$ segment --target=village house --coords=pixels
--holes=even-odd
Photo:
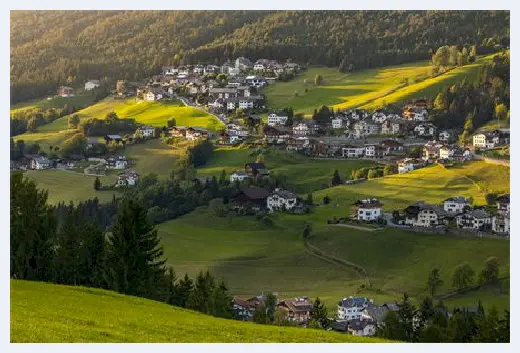
[[[415,125],[414,132],[419,136],[426,136],[430,137],[434,136],[437,130],[437,129],[434,125],[430,124],[420,124],[416,126]]]
[[[259,176],[261,177],[270,175],[268,170],[265,166],[264,163],[246,163],[245,166],[244,170],[249,177],[254,177]]]
[[[440,132],[438,136],[438,140],[444,142],[448,142],[451,137],[451,135],[448,131],[444,130]]]
[[[386,135],[396,135],[400,133],[401,133],[401,129],[402,123],[397,121],[385,120],[381,125],[381,134]]]
[[[313,135],[317,133],[318,130],[318,126],[313,122],[315,121],[311,121],[304,123],[300,123],[294,126],[293,126],[292,130],[294,135],[301,136]]]
[[[267,143],[278,144],[282,144],[286,142],[291,136],[290,132],[292,131],[289,129],[278,128],[267,126],[265,126],[263,130],[264,132],[264,138]]]
[[[509,194],[505,194],[496,198],[496,204],[497,212],[501,214],[504,214],[510,212],[510,196]]]
[[[472,159],[471,158],[471,153],[469,149],[462,149],[459,147],[455,145],[452,146],[446,145],[439,149],[439,159],[463,161]]]
[[[100,81],[98,80],[88,80],[85,84],[84,88],[86,92],[87,91],[93,90],[99,87],[100,85]]]
[[[377,199],[373,198],[371,199],[365,199],[357,200],[354,204],[356,207],[356,219],[362,221],[373,221],[377,219],[382,216],[383,212],[382,213],[382,208],[383,204]]]
[[[187,128],[183,126],[175,126],[171,128],[168,133],[171,137],[185,137],[186,135],[186,130]]]
[[[135,136],[139,136],[147,138],[150,137],[154,137],[155,133],[155,127],[147,125],[142,125],[144,126],[141,126],[136,129]]]
[[[340,129],[345,127],[345,123],[349,121],[347,120],[345,121],[344,119],[340,117],[336,117],[336,118],[331,119],[331,125],[333,129]]]
[[[116,157],[111,157],[107,158],[106,163],[106,168],[111,169],[117,169],[119,170],[126,169],[128,165],[128,162],[125,156],[120,156]]]
[[[239,170],[237,170],[230,175],[230,182],[232,183],[237,182],[235,181],[241,182],[249,178],[248,174],[243,171]]]
[[[131,170],[127,170],[122,173],[118,174],[116,185],[115,184],[116,187],[133,186],[137,185],[139,178],[139,176],[135,171]]]
[[[456,216],[456,223],[458,227],[464,229],[483,230],[488,224],[491,229],[491,217],[485,210],[479,209],[469,210],[467,212],[460,214]]]
[[[418,121],[422,122],[427,120],[428,114],[427,110],[425,107],[416,105],[417,104],[414,104],[410,105],[406,105],[403,109],[403,118],[407,120],[414,121]]]
[[[337,316],[339,320],[346,320],[348,321],[361,318],[361,314],[364,309],[373,306],[373,300],[369,299],[365,297],[355,297],[349,296],[348,298],[344,298],[338,302],[337,311]]]
[[[163,98],[163,93],[162,89],[156,88],[149,88],[146,93],[143,94],[143,100],[148,101],[154,101],[159,100]]]
[[[237,135],[231,135],[227,133],[221,133],[219,136],[219,144],[226,145],[233,145],[237,143],[241,140],[241,137]]]
[[[447,222],[446,217],[447,214],[444,209],[436,205],[429,204],[419,201],[412,205],[407,207],[404,211],[405,215],[405,224],[417,227],[434,227],[439,225],[443,225]]]
[[[250,97],[251,95],[251,91],[250,87],[246,86],[238,86],[237,88],[236,86],[237,92],[239,97]]]
[[[424,161],[412,158],[406,158],[397,162],[398,172],[400,174],[404,174],[417,169],[424,167]]]
[[[299,137],[291,137],[287,139],[286,144],[286,150],[289,151],[300,151],[310,147],[310,139],[307,137],[301,136],[297,136]]]
[[[495,147],[499,145],[500,141],[500,139],[499,134],[498,134],[491,132],[481,132],[483,133],[475,134],[473,137],[473,145],[475,148],[479,148],[490,149]]]
[[[377,111],[379,112],[375,112],[372,116],[372,120],[376,123],[377,123],[381,124],[387,120],[387,116],[381,111]]]
[[[263,304],[265,300],[265,296],[259,296],[255,297],[249,298],[248,299],[237,297],[233,297],[233,303],[232,310],[234,314],[234,318],[238,320],[247,321],[252,321],[255,310]]]
[[[393,303],[384,303],[386,304],[379,305],[369,306],[365,308],[361,311],[361,320],[369,320],[375,323],[376,327],[380,327],[384,326],[384,321],[387,314],[391,311],[397,312],[399,308],[397,304]]]
[[[252,63],[248,58],[242,57],[240,57],[235,60],[235,69],[237,69],[239,73],[242,72],[252,69],[254,65]]]
[[[215,74],[219,73],[220,69],[220,67],[216,65],[208,65],[203,68],[203,74],[207,75],[208,74]]]
[[[209,90],[209,96],[212,97],[225,99],[234,98],[238,97],[238,92],[237,88],[229,87],[231,88],[213,88]]]
[[[446,212],[450,213],[455,214],[463,212],[466,207],[471,207],[471,201],[468,199],[464,197],[458,196],[454,197],[451,197],[443,201],[443,207]]]
[[[287,299],[280,299],[277,304],[277,308],[279,308],[286,312],[286,319],[290,321],[300,323],[298,324],[303,324],[307,323],[310,319],[310,315],[313,307],[313,302],[306,297],[299,297],[301,298]]]
[[[238,136],[242,138],[248,137],[249,135],[249,131],[241,126],[233,124],[229,124],[228,126],[227,133],[231,136]],[[230,125],[234,125],[232,126],[230,128]]]
[[[428,141],[423,147],[423,154],[422,158],[426,161],[431,160],[429,161],[434,161],[438,158],[439,158],[440,153],[440,149],[445,145],[434,140],[432,141]]]
[[[30,169],[37,170],[42,170],[51,168],[52,164],[50,160],[47,157],[43,156],[35,156],[30,159]]]
[[[510,214],[508,210],[507,212],[503,213],[498,213],[492,216],[492,231],[498,235],[509,236],[510,230]]]
[[[67,97],[74,96],[73,91],[74,93],[74,89],[72,87],[64,86],[60,86],[57,91],[57,95],[63,97]]]
[[[262,87],[266,85],[267,83],[266,79],[264,77],[260,76],[256,76],[252,75],[253,76],[247,76],[246,79],[246,83],[251,86],[258,87]]]
[[[284,126],[288,118],[287,116],[277,115],[276,113],[272,113],[268,115],[268,126]]]
[[[374,336],[376,331],[376,327],[374,322],[370,320],[367,320],[355,319],[348,322],[348,333],[349,333],[354,336]]]
[[[207,130],[199,127],[190,127],[185,130],[185,136],[186,140],[193,140],[191,141],[201,138],[208,138],[209,135]]]
[[[253,188],[245,188],[237,192],[232,198],[233,209],[241,211],[249,209],[253,211],[257,212],[266,208],[266,201],[269,194],[269,190],[262,188],[251,187]]]
[[[297,206],[298,202],[298,196],[292,192],[277,188],[276,188],[267,199],[267,207],[270,212],[280,211],[291,210]]]
[[[380,125],[372,122],[368,120],[361,120],[354,124],[353,128],[356,138],[360,138],[366,136],[375,135],[380,133]]]
[[[162,71],[163,75],[177,75],[179,72],[178,68],[173,66],[166,66],[162,68]]]
[[[363,156],[365,152],[365,147],[363,146],[346,145],[341,148],[341,153],[342,157],[347,158],[358,158]]]

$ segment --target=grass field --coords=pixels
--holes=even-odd
[[[203,111],[190,107],[185,106],[181,101],[175,100],[164,100],[156,102],[136,102],[135,98],[119,99],[115,99],[110,97],[77,112],[81,120],[89,118],[99,118],[103,119],[107,114],[113,111],[121,118],[133,118],[139,123],[156,126],[166,126],[169,119],[175,118],[178,126],[198,126],[214,130],[223,126],[219,120]],[[68,117],[66,116],[39,128],[38,131],[59,131],[68,128]]]
[[[483,193],[495,193],[502,194],[510,192],[510,168],[506,166],[488,164],[482,161],[475,161],[469,164],[465,164],[450,168],[449,170],[465,176],[477,184]]]
[[[352,170],[376,165],[375,162],[363,160],[313,160],[299,154],[273,149],[269,149],[263,154],[266,167],[273,173],[283,174],[287,176],[289,185],[295,192],[306,192],[325,188],[329,186],[334,172],[337,168],[342,178],[350,175]],[[211,159],[207,165],[198,169],[197,172],[201,175],[211,175],[220,176],[222,169],[226,170],[227,175],[238,169],[243,170],[245,163],[251,162],[255,162],[256,156],[253,149],[224,147],[216,149]]]
[[[83,94],[72,97],[62,97],[56,96],[51,99],[45,98],[32,100],[15,104],[10,107],[10,113],[13,114],[27,110],[38,109],[63,108],[66,104],[70,107],[85,107],[91,104],[94,100],[94,94]]]
[[[361,198],[375,197],[382,201],[385,212],[391,212],[396,209],[402,209],[417,201],[422,200],[429,203],[439,203],[449,197],[458,196],[472,197],[476,205],[485,205],[485,196],[486,190],[464,174],[474,173],[479,167],[488,172],[490,176],[497,174],[495,165],[481,165],[479,161],[460,168],[447,169],[440,165],[432,166],[416,170],[406,174],[389,176],[351,185],[343,185],[321,190],[314,195],[314,200],[320,200],[326,195],[331,198],[330,204],[319,209],[312,217],[322,222],[332,216],[345,216],[349,214],[349,209],[353,209],[352,203]],[[504,177],[500,188],[509,189],[509,182]],[[482,178],[481,183],[493,183],[493,177],[489,180]]]
[[[96,197],[102,202],[111,201],[115,192],[111,191],[95,191],[93,188],[95,177],[82,174],[71,171],[45,170],[40,170],[36,171],[28,171],[24,174],[36,181],[38,188],[48,190],[48,203],[53,204],[62,201],[67,203],[71,201],[75,203],[81,201]],[[100,177],[101,184],[114,184],[116,177],[108,175]]]
[[[444,87],[465,79],[474,80],[480,67],[492,57],[488,56],[479,58],[476,63],[455,69],[434,78],[429,78],[431,70],[430,63],[426,61],[382,68],[364,70],[348,74],[342,74],[336,68],[312,67],[305,71],[290,82],[278,83],[269,86],[264,90],[270,108],[275,109],[292,106],[295,112],[311,115],[314,109],[323,105],[332,106],[336,109],[361,108],[372,109],[378,108],[386,104],[395,104],[421,97],[433,97]],[[314,86],[314,79],[318,73],[323,77],[323,84],[319,86]],[[298,95],[294,95],[297,90]]]
[[[215,318],[191,311],[172,307],[166,304],[130,296],[121,295],[114,292],[82,287],[64,286],[34,282],[10,280],[10,341],[14,343],[29,342],[37,343],[58,342],[142,342],[150,343],[171,342],[312,342],[320,343],[335,342],[388,342],[380,339],[365,338],[319,330],[271,326]]]
[[[60,146],[66,140],[76,133],[77,133],[77,130],[64,130],[57,132],[27,132],[23,134],[13,137],[13,141],[23,140],[25,144],[37,143],[40,147],[40,151],[47,153],[49,153],[49,146]]]

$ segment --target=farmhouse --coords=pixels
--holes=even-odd
[[[209,90],[209,96],[212,97],[221,98],[225,99],[234,98],[238,97],[238,92],[237,88],[213,88]]]
[[[356,216],[357,220],[366,221],[373,221],[377,219],[382,216],[382,205],[378,199],[373,198],[371,199],[364,199],[356,201],[354,204],[356,207]]]
[[[405,224],[414,226],[419,227],[434,227],[440,225],[445,224],[447,214],[444,209],[436,205],[428,204],[420,201],[408,207],[404,210],[405,216]]]
[[[373,321],[369,320],[354,319],[348,322],[348,333],[349,333],[354,336],[371,336],[375,335],[376,329],[375,323]]]
[[[396,311],[400,308],[394,303],[387,303],[375,306],[371,306],[364,308],[361,312],[361,320],[369,320],[375,323],[378,328],[384,325],[384,321],[387,314],[391,311]]]
[[[43,156],[35,156],[30,159],[30,169],[37,170],[49,169],[51,166],[51,161],[47,158]]]
[[[74,91],[72,87],[64,86],[60,86],[57,91],[57,95],[63,97],[67,97],[75,95],[73,93]]]
[[[440,149],[445,145],[434,140],[432,141],[428,141],[423,147],[423,160],[435,160],[439,157],[440,153]]]
[[[257,308],[263,304],[265,298],[261,296],[257,297],[254,297],[247,299],[236,297],[233,300],[233,305],[232,309],[234,313],[234,317],[239,320],[246,321],[252,321],[254,312]]]
[[[106,164],[106,168],[111,169],[117,169],[121,170],[122,169],[126,169],[128,162],[125,156],[120,156],[116,157],[111,157],[107,159]]]
[[[373,300],[369,299],[365,297],[355,297],[349,296],[348,298],[344,298],[338,302],[337,312],[337,316],[339,320],[349,320],[360,319],[362,311],[366,308],[373,306]]]
[[[232,183],[237,181],[240,182],[249,178],[249,176],[243,171],[238,170],[236,171],[230,175],[230,182],[232,182]]]
[[[504,214],[510,212],[510,196],[511,195],[508,194],[504,195],[497,197],[496,202],[497,212],[500,214]]]
[[[302,150],[309,147],[310,145],[310,141],[308,137],[300,136],[299,137],[293,138],[289,138],[286,143],[287,145],[286,149],[289,151],[293,150],[296,151]]]
[[[286,312],[286,316],[287,320],[295,322],[302,324],[307,322],[310,318],[310,314],[313,307],[313,303],[306,297],[299,297],[301,298],[287,299],[282,299],[278,301],[277,308],[279,308]]]
[[[380,147],[385,150],[386,154],[393,152],[399,151],[403,151],[404,147],[403,144],[395,140],[389,139],[385,139],[387,140],[382,140],[379,144]]]
[[[269,173],[268,169],[265,167],[264,163],[246,163],[244,169],[245,173],[250,177],[262,176],[266,176],[270,174]]]
[[[84,88],[86,92],[94,89],[100,86],[100,81],[98,80],[88,80],[85,84]]]
[[[472,202],[468,199],[460,196],[455,196],[457,197],[452,197],[447,199],[443,201],[444,210],[449,213],[459,213],[463,212],[465,207],[470,207]]]
[[[244,188],[236,193],[232,199],[233,205],[235,210],[242,210],[250,208],[254,211],[265,209],[267,197],[269,196],[269,190],[262,188]]]
[[[300,123],[294,126],[293,126],[292,130],[294,135],[301,136],[312,135],[316,133],[318,128],[316,124],[312,121],[310,122],[304,123]]]
[[[466,229],[482,230],[487,225],[491,225],[491,218],[489,214],[485,211],[481,209],[477,209],[475,210],[471,210],[456,216],[456,223],[459,228]]]
[[[415,125],[414,131],[417,135],[422,136],[434,136],[436,132],[437,128],[434,125],[430,124],[420,124],[416,126]]]
[[[483,148],[488,149],[493,148],[499,145],[500,141],[500,138],[498,133],[490,132],[481,132],[483,133],[475,134],[473,137],[473,146],[477,148]]]
[[[276,188],[267,199],[267,207],[270,212],[289,210],[291,210],[297,206],[298,202],[298,196],[291,192],[277,188]]]
[[[128,170],[124,172],[119,174],[118,175],[117,181],[115,186],[117,187],[130,186],[134,186],[138,183],[139,176],[135,171],[131,170]]]
[[[424,167],[424,161],[412,158],[407,158],[397,162],[398,172],[400,174],[404,174],[417,169]]]
[[[508,210],[507,212],[503,213],[499,213],[495,214],[492,218],[492,231],[497,234],[502,235],[509,236],[510,230],[510,214]]]
[[[141,126],[136,129],[135,136],[148,137],[153,137],[155,134],[155,127],[147,125],[142,125],[144,126]]]
[[[364,146],[360,146],[346,145],[341,148],[341,151],[342,157],[347,158],[358,158],[363,156],[365,152],[365,148]]]
[[[268,115],[268,126],[277,126],[279,125],[284,126],[288,118],[287,116],[283,116],[275,114],[276,113],[272,113]]]

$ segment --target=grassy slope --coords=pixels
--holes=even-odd
[[[136,102],[135,98],[121,99],[114,99],[109,97],[87,108],[76,112],[82,120],[89,118],[103,118],[110,112],[115,111],[120,118],[134,118],[139,123],[157,126],[166,126],[167,120],[175,117],[177,125],[198,126],[210,129],[216,129],[222,125],[216,118],[200,110],[190,107],[184,106],[182,102],[175,100],[174,101],[166,100],[155,102]],[[49,124],[40,127],[38,131],[59,131],[67,128],[68,121],[68,117],[63,117]]]
[[[93,187],[95,176],[89,176],[79,173],[70,171],[46,170],[44,171],[27,171],[26,175],[35,180],[39,189],[45,189],[49,191],[48,196],[49,203],[54,204],[61,201],[68,203],[70,201],[77,202],[96,197],[102,202],[111,201],[115,191],[94,191]],[[102,184],[113,184],[116,178],[112,175],[108,175],[100,177]]]
[[[136,170],[141,175],[145,175],[151,173],[156,173],[160,178],[168,178],[173,168],[173,165],[178,156],[185,153],[185,148],[175,148],[162,143],[160,139],[153,139],[140,144],[132,145],[125,148],[125,155],[135,164],[131,167]]]
[[[491,56],[478,58],[475,64],[457,68],[435,78],[428,78],[431,64],[427,61],[375,69],[364,70],[350,74],[339,73],[336,68],[313,67],[304,72],[295,79],[286,83],[277,83],[266,88],[265,92],[268,101],[269,107],[275,109],[290,106],[296,111],[307,115],[312,114],[313,110],[323,105],[332,106],[336,109],[344,109],[358,107],[368,109],[375,109],[387,104],[396,104],[420,97],[433,97],[444,87],[464,79],[474,80],[479,69],[485,61],[490,60]],[[317,74],[321,74],[324,80],[321,86],[314,86],[314,79]],[[408,85],[405,85],[404,79],[408,79]],[[298,96],[295,96],[294,92],[298,90]],[[307,79],[307,84],[303,83]]]
[[[187,310],[172,307],[165,304],[135,297],[121,295],[113,292],[81,287],[63,286],[34,282],[11,280],[11,320],[10,342],[32,342],[36,343],[57,342],[146,342],[150,343],[169,342],[347,342],[385,342],[379,339],[370,339],[319,330],[268,326],[214,318]]]
[[[296,192],[304,192],[321,189],[328,187],[333,175],[335,168],[339,171],[341,176],[350,176],[352,170],[377,164],[373,162],[364,160],[340,160],[336,161],[332,160],[313,160],[296,153],[289,153],[280,151],[275,149],[269,149],[267,153],[264,153],[264,161],[267,168],[272,172],[287,175],[289,184]],[[250,149],[229,148],[225,147],[216,149],[211,159],[207,165],[197,170],[200,175],[214,175],[219,176],[224,168],[228,175],[238,169],[243,169],[245,163],[255,161],[256,157],[250,154],[254,151]]]
[[[32,100],[15,104],[10,107],[10,113],[15,113],[20,112],[25,110],[38,109],[63,108],[66,104],[70,107],[75,106],[77,107],[82,106],[88,106],[93,102],[94,98],[94,94],[82,94],[72,97],[62,97],[56,96],[49,100],[48,98],[38,99]]]

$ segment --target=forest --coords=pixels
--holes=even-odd
[[[302,64],[319,64],[333,67],[340,66],[348,71],[430,59],[437,48],[446,45],[462,48],[475,45],[479,54],[485,54],[509,46],[509,11],[504,11],[11,11],[11,103],[55,93],[57,86],[64,84],[80,87],[86,79],[123,79],[136,80],[158,72],[161,66],[175,64],[206,63],[219,64],[239,56],[246,56],[253,60],[260,58],[271,58],[283,62],[289,59]]]

